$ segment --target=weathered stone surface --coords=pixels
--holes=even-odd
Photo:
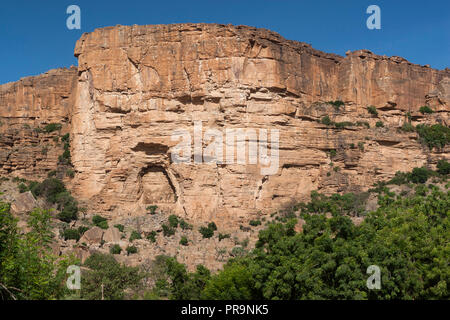
[[[402,133],[397,130],[405,121],[407,111],[412,113],[413,124],[438,121],[448,124],[449,69],[440,71],[410,63],[402,58],[378,56],[366,50],[351,52],[344,57],[315,50],[308,44],[286,40],[272,31],[242,26],[207,24],[176,24],[178,25],[120,26],[99,29],[85,35],[76,43],[75,54],[79,60],[77,91],[72,113],[71,142],[73,161],[77,174],[72,189],[79,198],[88,200],[93,210],[114,216],[144,214],[146,205],[156,204],[166,212],[176,213],[195,223],[201,223],[212,220],[223,228],[234,229],[260,211],[266,214],[299,200],[307,200],[312,189],[327,193],[346,191],[365,190],[378,180],[392,177],[397,170],[407,171],[417,166],[434,165],[439,158],[448,157],[448,149],[431,154],[418,143],[416,134]],[[230,128],[278,129],[280,133],[279,170],[273,175],[262,175],[260,164],[175,164],[169,157],[178,141],[172,141],[171,136],[176,129],[185,129],[193,136],[194,121],[203,120],[203,134],[208,127],[224,132]],[[355,126],[338,129],[317,123],[326,114],[334,121],[367,122],[371,128]],[[425,117],[418,112],[419,107],[427,103],[439,112]],[[339,110],[323,102],[340,99],[346,103]],[[378,117],[371,116],[365,109],[369,104],[378,108]],[[330,159],[328,152],[332,149],[338,150],[336,158]],[[386,128],[374,128],[377,121],[383,121]]]
[[[108,243],[110,242],[114,243],[118,243],[121,239],[121,234],[119,230],[117,228],[113,227],[112,228],[108,228],[104,233],[103,238],[104,241]]]
[[[312,189],[326,193],[367,190],[374,182],[392,177],[396,171],[407,171],[417,166],[428,165],[433,167],[439,158],[449,158],[448,149],[430,152],[418,143],[416,133],[403,133],[397,130],[405,121],[407,112],[411,112],[412,124],[441,122],[448,125],[450,90],[450,69],[438,70],[413,64],[399,57],[378,56],[366,50],[351,51],[344,57],[315,50],[308,44],[287,40],[272,31],[243,26],[208,24],[174,24],[176,25],[120,26],[104,28],[83,35],[76,45],[75,54],[79,60],[79,68],[52,70],[43,75],[0,86],[0,172],[31,178],[42,178],[55,167],[63,145],[52,141],[57,136],[70,131],[72,161],[75,168],[75,179],[68,184],[77,199],[86,203],[91,212],[109,215],[113,218],[144,215],[148,205],[156,205],[166,214],[174,213],[197,225],[214,220],[222,230],[236,230],[239,225],[300,200],[307,200]],[[202,120],[203,130],[214,128],[223,133],[231,128],[278,129],[280,133],[279,168],[274,175],[261,174],[261,164],[236,164],[172,163],[171,156],[178,141],[171,141],[171,135],[178,129],[185,129],[193,136],[194,122]],[[368,122],[370,129],[364,125],[336,128],[319,123],[321,118],[328,115],[335,122]],[[33,129],[52,122],[63,124],[61,132],[39,133]],[[425,116],[417,111],[426,103],[438,112]],[[160,222],[152,220],[139,231],[150,232]],[[324,102],[341,99],[346,105],[338,109]],[[375,105],[379,117],[371,116],[366,110],[367,105]],[[376,121],[382,121],[386,128],[375,128]],[[338,152],[332,159],[328,153],[333,148]],[[203,148],[210,143],[203,138]],[[189,260],[190,247],[185,259]]]
[[[16,214],[22,214],[31,211],[38,206],[37,202],[33,195],[30,191],[26,191],[28,192],[21,193],[17,196],[16,196],[15,200],[11,203],[11,208],[10,206],[11,213]]]
[[[95,244],[99,244],[102,242],[104,231],[100,228],[96,226],[94,226],[94,227],[86,231],[80,239],[78,243]]]
[[[16,176],[20,176],[28,179],[33,178],[45,177],[48,171],[55,170],[59,156],[63,151],[63,145],[53,140],[60,134],[68,133],[69,113],[70,108],[73,104],[72,97],[76,90],[77,68],[72,66],[70,69],[59,69],[51,70],[42,75],[23,78],[19,81],[0,85],[0,174],[12,173]],[[47,133],[42,130],[48,123],[57,123],[62,125],[61,131]]]

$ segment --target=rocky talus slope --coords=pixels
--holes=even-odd
[[[56,166],[63,147],[52,139],[58,132],[45,133],[34,129],[50,123],[62,123],[61,133],[70,132],[71,161],[76,175],[66,181],[74,196],[88,208],[89,212],[101,214],[113,220],[141,219],[147,230],[160,223],[146,214],[146,206],[155,205],[168,215],[173,213],[198,226],[213,220],[223,232],[234,232],[250,220],[263,217],[294,202],[307,200],[312,189],[325,193],[365,191],[378,181],[390,178],[398,171],[410,171],[413,167],[428,166],[433,168],[439,159],[450,159],[449,148],[430,150],[419,142],[417,133],[399,130],[404,124],[439,123],[449,126],[450,69],[438,70],[410,63],[403,58],[380,56],[365,50],[349,52],[344,57],[315,50],[309,44],[287,40],[275,32],[244,26],[209,24],[176,24],[172,25],[126,26],[106,27],[83,35],[74,46],[79,68],[53,70],[43,75],[0,86],[0,173],[41,180]],[[264,174],[262,162],[250,163],[173,163],[171,156],[179,142],[171,137],[180,128],[190,133],[194,146],[194,122],[202,122],[202,134],[211,128],[224,135],[224,152],[233,146],[225,143],[226,129],[255,129],[256,137],[248,136],[243,140],[253,140],[259,145],[266,140],[260,133],[267,129],[270,154],[270,132],[279,129],[279,162],[275,174]],[[197,255],[186,249],[184,261],[190,263],[214,260],[217,244],[212,240],[206,244],[194,239]],[[205,150],[211,142],[203,136],[201,147],[192,151],[192,158],[207,160]],[[418,109],[425,104],[435,111],[431,114],[422,114]],[[161,243],[160,247],[173,251],[174,243]],[[376,114],[367,112],[368,105],[376,107]],[[343,105],[332,105],[329,101],[343,101]],[[46,153],[41,152],[44,145],[48,145]]]

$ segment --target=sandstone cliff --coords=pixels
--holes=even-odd
[[[433,166],[439,158],[449,158],[448,149],[431,152],[418,142],[417,134],[398,131],[410,113],[413,124],[424,122],[448,124],[450,89],[450,69],[440,71],[413,64],[399,57],[378,56],[366,50],[350,52],[344,57],[319,51],[304,43],[287,40],[272,31],[243,26],[208,24],[177,24],[173,25],[123,26],[103,28],[83,35],[76,45],[75,54],[79,61],[79,68],[53,70],[43,75],[0,86],[1,147],[0,172],[32,177],[43,177],[55,164],[59,150],[41,155],[42,144],[50,141],[51,136],[21,129],[25,123],[35,127],[58,121],[71,133],[72,161],[76,174],[70,185],[77,198],[84,201],[92,211],[115,217],[144,214],[146,205],[157,205],[166,212],[176,213],[194,223],[214,221],[223,229],[233,229],[256,216],[265,215],[295,201],[307,199],[313,189],[326,193],[367,189],[376,181],[392,177],[396,171],[408,171],[415,167],[425,165]],[[224,133],[229,128],[250,128],[260,130],[279,130],[279,167],[274,175],[261,174],[261,164],[235,164],[173,163],[170,157],[177,142],[170,139],[176,129],[185,129],[193,136],[194,122],[201,120],[204,131],[210,127]],[[336,128],[319,122],[325,115],[335,122],[350,122],[354,124]],[[417,111],[425,104],[438,112],[425,116]],[[376,117],[366,111],[368,105],[376,106],[378,113]],[[341,100],[346,104],[339,108],[325,102]],[[385,124],[383,128],[374,127],[379,120]],[[209,143],[203,139],[203,148]]]
[[[56,133],[47,133],[42,129],[47,125],[53,123],[61,124],[60,132],[65,133],[69,131],[69,111],[73,103],[72,98],[76,91],[77,67],[72,67],[68,69],[55,69],[38,76],[27,77],[16,82],[0,85],[0,173],[5,174],[10,173],[27,178],[36,178],[45,177],[50,170],[56,170],[58,155],[62,153],[62,145],[54,140]]]
[[[312,189],[330,192],[368,189],[375,181],[390,177],[398,170],[407,171],[414,167],[434,164],[438,158],[448,156],[448,150],[432,153],[418,143],[416,134],[397,132],[410,113],[414,124],[425,121],[448,123],[449,69],[440,71],[410,63],[402,58],[377,56],[365,50],[348,53],[346,57],[321,52],[304,43],[286,40],[274,32],[249,27],[211,24],[178,24],[149,26],[121,26],[99,29],[83,36],[77,43],[75,53],[79,60],[77,93],[72,113],[72,155],[76,174],[73,189],[80,198],[89,199],[94,210],[112,215],[141,215],[147,205],[153,204],[197,222],[214,221],[225,228],[233,228],[255,215],[266,214],[294,201],[306,199]],[[203,129],[251,128],[279,130],[279,168],[275,175],[261,175],[260,164],[177,164],[172,162],[170,155],[176,142],[170,139],[176,129],[183,128],[193,134],[194,121],[202,120]],[[350,126],[334,128],[317,122],[326,115],[334,122],[367,122],[371,126]],[[419,107],[427,103],[438,112],[426,117],[418,112]],[[333,106],[322,102],[341,99],[346,105],[338,110]],[[378,117],[371,116],[365,108],[369,105],[377,106]],[[383,121],[385,128],[374,128],[377,121]],[[332,160],[329,154],[330,149],[338,152]]]

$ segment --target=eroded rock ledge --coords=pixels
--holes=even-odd
[[[178,214],[195,223],[214,221],[223,229],[236,229],[239,224],[299,200],[306,200],[313,189],[324,193],[365,190],[378,180],[392,177],[396,171],[408,171],[417,166],[434,165],[439,158],[448,158],[448,149],[433,153],[419,144],[415,133],[398,132],[410,112],[414,124],[440,122],[448,125],[448,103],[450,96],[450,69],[438,70],[410,63],[403,58],[379,56],[365,50],[350,52],[344,57],[319,51],[304,43],[287,40],[272,31],[244,26],[209,24],[175,24],[171,25],[121,26],[98,29],[81,37],[74,50],[79,62],[78,71],[71,69],[54,85],[42,85],[38,77],[26,91],[20,83],[0,86],[0,116],[9,123],[16,117],[60,120],[70,123],[72,161],[76,174],[71,184],[74,194],[96,212],[113,217],[144,214],[146,206],[155,204],[167,212]],[[204,129],[213,128],[223,131],[227,128],[279,129],[280,135],[280,159],[278,172],[273,175],[261,175],[260,165],[173,164],[170,155],[176,142],[170,139],[176,129],[184,128],[193,135],[194,121],[200,120]],[[24,109],[24,96],[50,99],[49,105],[57,111],[46,113],[35,99],[37,117]],[[48,169],[24,171],[10,161],[10,156],[0,162],[1,171],[40,174]],[[349,126],[338,128],[321,124],[317,121],[327,115],[334,122],[366,122],[371,126]],[[426,104],[438,111],[425,117],[417,110]],[[323,102],[341,100],[346,104],[340,109]],[[366,109],[369,104],[378,108],[378,117],[371,116]],[[374,128],[377,121],[383,121],[385,128]],[[8,143],[3,142],[2,152],[10,148]],[[336,156],[330,159],[329,150],[336,150]],[[62,115],[51,119],[50,114]],[[28,158],[23,165],[34,161]]]

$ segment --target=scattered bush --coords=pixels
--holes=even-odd
[[[150,205],[152,206],[147,206],[146,209],[147,210],[149,214],[154,215],[156,212],[157,206],[155,205]]]
[[[52,170],[48,172],[47,176],[48,178],[55,177],[57,173],[55,170]]]
[[[166,236],[171,236],[175,234],[175,229],[172,227],[168,225],[164,224],[162,226],[163,231],[163,235]]]
[[[116,228],[121,232],[125,231],[124,230],[124,226],[121,224],[117,224],[113,226]]]
[[[368,105],[367,110],[369,113],[370,114],[376,116],[378,116],[378,112],[375,106],[369,106]]]
[[[382,121],[377,121],[376,123],[376,127],[379,128],[384,127],[384,125]]]
[[[441,160],[439,160],[437,164],[437,172],[442,175],[445,175],[450,174],[450,163],[443,159]]]
[[[169,225],[172,228],[177,228],[178,226],[179,221],[177,216],[175,215],[170,215],[168,219]]]
[[[21,182],[18,186],[20,194],[21,193],[23,193],[29,190],[27,186],[22,182],[22,184]]]
[[[419,108],[419,111],[423,114],[432,114],[434,111],[428,106],[423,106]]]
[[[356,124],[358,126],[365,126],[366,128],[370,128],[370,124],[368,122],[364,121],[357,121]]]
[[[440,124],[430,125],[421,124],[416,126],[416,129],[419,135],[421,142],[427,145],[431,151],[435,147],[439,149],[443,148],[446,145],[450,142],[450,128],[447,127]]]
[[[101,228],[102,229],[108,229],[108,225],[107,220],[106,218],[102,217],[99,215],[94,215],[94,217],[92,219],[93,224],[96,226]]]
[[[44,196],[49,203],[57,204],[57,208],[60,212],[57,217],[62,221],[69,222],[77,219],[78,205],[76,201],[70,194],[66,189],[62,181],[56,178],[48,178],[41,183],[34,182],[30,183],[29,188],[35,197],[40,196]]]
[[[321,119],[321,123],[328,126],[333,124],[333,123],[329,117],[328,115],[326,116],[325,116]]]
[[[122,248],[117,244],[114,244],[110,249],[110,253],[113,254],[120,254],[122,252]]]
[[[89,228],[85,226],[79,226],[78,229],[78,231],[81,237],[88,229],[89,231]]]
[[[326,103],[333,105],[337,111],[338,110],[339,110],[341,106],[344,106],[344,102],[340,100],[335,100],[337,101],[329,101]]]
[[[77,241],[80,239],[80,235],[79,230],[75,229],[68,228],[70,229],[65,229],[62,234],[62,236],[64,239],[65,240],[73,239]]]
[[[337,152],[335,149],[331,149],[329,153],[330,153],[330,158],[332,158],[336,156]]]
[[[361,150],[359,151],[364,151],[364,142],[358,142],[358,148]]]
[[[182,246],[187,246],[188,244],[188,240],[186,236],[182,236],[179,242],[179,244],[184,245]]]
[[[401,131],[408,132],[414,132],[415,130],[414,126],[410,123],[409,122],[405,122],[400,129]]]
[[[156,231],[152,231],[147,235],[147,239],[154,243],[155,241],[156,243],[156,233],[157,235]]]
[[[218,230],[217,229],[217,227],[215,223],[214,222],[210,222],[208,225],[208,229],[209,228],[214,231]]]
[[[50,123],[45,126],[43,130],[45,131],[43,132],[50,133],[54,131],[61,130],[62,126],[61,124],[57,123]]]
[[[252,226],[256,226],[261,225],[261,221],[259,220],[252,220],[248,223]]]
[[[214,232],[214,230],[213,230],[208,227],[200,227],[199,230],[200,234],[202,234],[203,238],[211,238],[213,236]]]
[[[71,169],[67,169],[66,171],[66,175],[71,178],[73,178],[75,174],[74,170]]]
[[[133,230],[130,236],[129,241],[131,242],[137,239],[141,239],[141,237],[140,233],[134,230]]]
[[[414,183],[425,183],[428,179],[430,175],[430,170],[427,169],[422,167],[423,168],[414,168],[411,173],[409,177],[409,180]]]
[[[230,238],[230,234],[225,234],[219,233],[218,237],[220,242],[222,240],[224,239],[229,238]]]
[[[334,123],[335,127],[340,129],[343,128],[351,126],[354,126],[354,123],[346,121],[342,122],[336,122]]]
[[[187,223],[184,219],[181,219],[179,222],[180,227],[184,230],[191,230],[193,228],[191,224]]]
[[[133,246],[128,246],[126,249],[128,255],[137,253],[138,252],[137,247]]]

